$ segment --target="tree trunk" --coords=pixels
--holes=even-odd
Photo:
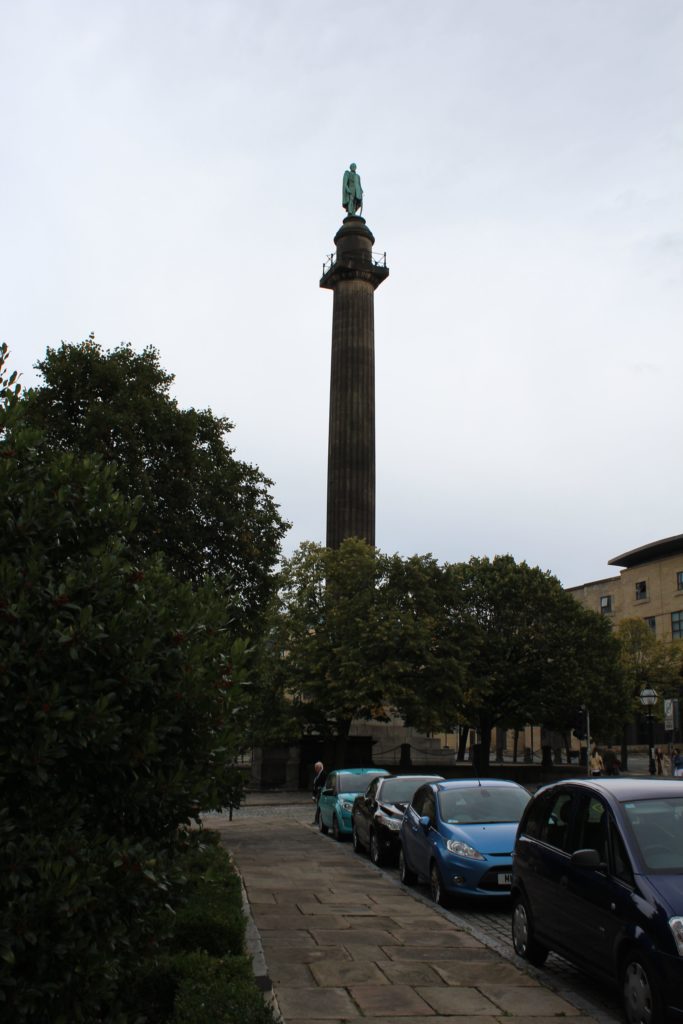
[[[490,754],[492,727],[490,723],[480,723],[480,739],[478,745],[478,760],[477,769],[479,774],[488,774],[490,761]]]
[[[620,761],[621,759],[621,768],[622,772],[626,772],[628,769],[628,745],[627,741],[628,733],[628,725],[624,723],[622,731],[621,752]]]
[[[459,746],[457,760],[460,761],[464,761],[470,729],[470,726],[463,726],[460,730]]]
[[[347,742],[350,730],[352,719],[337,719],[337,734],[334,741],[335,755],[334,761],[338,768],[342,768],[346,767],[346,760]]]

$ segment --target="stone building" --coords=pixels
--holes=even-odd
[[[645,620],[659,640],[668,641],[683,639],[683,534],[653,542],[610,559],[608,564],[622,569],[619,574],[566,589],[580,604],[601,614],[609,616],[615,624],[624,619],[637,617]]]

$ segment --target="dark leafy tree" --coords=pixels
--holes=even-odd
[[[0,1015],[4,1021],[117,1021],[126,973],[154,948],[169,926],[167,904],[173,854],[184,827],[203,810],[221,806],[235,782],[234,762],[247,709],[244,641],[235,639],[223,595],[210,584],[193,586],[168,574],[159,556],[143,557],[132,541],[140,502],[134,508],[115,488],[116,471],[100,457],[46,449],[38,432],[26,424],[16,384],[3,370],[5,348],[0,353],[0,742]]]
[[[596,729],[608,729],[617,720],[624,696],[617,664],[617,648],[609,626],[602,617],[581,608],[552,575],[505,555],[492,558],[474,558],[456,569],[456,587],[461,589],[465,611],[464,623],[472,637],[475,652],[467,667],[462,707],[463,718],[480,731],[482,767],[488,766],[492,727],[518,727],[528,722],[539,722],[556,729],[568,729],[579,706],[587,702],[594,710]]]
[[[655,688],[660,698],[678,697],[683,683],[683,642],[666,643],[657,638],[644,620],[635,617],[623,619],[615,628],[615,634],[619,647],[619,661],[625,688],[625,694],[620,722],[622,735],[622,766],[626,769],[628,755],[627,730],[636,718],[644,712],[638,696],[645,687]],[[661,698],[652,710],[656,716],[662,715],[663,703]]]
[[[313,730],[327,737],[346,737],[353,718],[372,718],[386,720],[388,713],[384,680],[378,666],[375,629],[378,587],[385,570],[385,560],[371,547],[359,540],[349,539],[338,549],[328,549],[314,543],[304,543],[290,559],[285,560],[280,574],[278,599],[272,622],[271,644],[273,672],[297,719],[305,731]]]
[[[158,353],[151,347],[137,354],[128,344],[106,352],[91,338],[80,344],[48,348],[45,358],[37,364],[44,383],[25,394],[25,419],[41,431],[44,444],[55,451],[97,456],[117,467],[116,487],[126,498],[140,498],[134,544],[142,556],[161,552],[173,574],[196,585],[208,577],[222,586],[231,599],[233,611],[250,624],[268,598],[282,538],[287,528],[270,493],[271,482],[255,467],[238,460],[226,440],[233,426],[228,419],[215,416],[210,410],[181,409],[169,393],[174,378],[160,366]]]
[[[457,575],[453,566],[440,564],[430,555],[403,558],[395,554],[387,559],[385,578],[382,585],[375,633],[382,675],[394,706],[407,724],[426,732],[438,730],[449,731],[460,721],[467,664],[474,652],[474,637],[464,623],[462,591],[457,584]]]
[[[409,724],[431,730],[446,717],[456,718],[463,675],[463,650],[468,645],[457,610],[458,596],[450,585],[449,570],[442,570],[431,556],[417,556],[405,560],[396,555],[388,557],[360,540],[348,538],[337,550],[306,543],[282,567],[277,605],[272,618],[270,671],[263,674],[283,698],[283,705],[305,731],[315,731],[326,737],[345,738],[353,719],[389,720],[394,714],[403,717]]]

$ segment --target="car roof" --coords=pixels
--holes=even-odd
[[[413,780],[420,783],[424,783],[444,781],[443,777],[438,775],[416,774],[407,773],[405,774],[387,775],[382,777],[381,781],[384,782],[392,780]]]
[[[329,773],[331,774],[344,775],[359,775],[372,774],[376,776],[386,776],[390,774],[387,770],[379,768],[345,768],[343,769],[336,769]]]
[[[464,778],[462,779],[452,779],[436,784],[436,788],[438,792],[445,792],[456,789],[465,788],[495,788],[495,787],[524,789],[519,783],[509,780],[490,778]]]
[[[554,783],[552,787],[544,787],[542,792],[546,792],[550,789],[567,784],[593,791],[600,792],[619,802],[675,796],[683,796],[683,779],[675,778],[659,778],[623,777],[610,778],[577,778]]]

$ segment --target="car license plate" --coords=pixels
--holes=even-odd
[[[498,884],[502,887],[510,888],[512,883],[512,873],[498,873]]]

